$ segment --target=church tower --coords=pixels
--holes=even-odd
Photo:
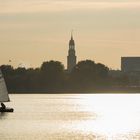
[[[74,43],[72,32],[71,34],[71,38],[69,42],[69,47],[67,59],[67,68],[68,72],[71,72],[75,65],[76,65],[76,61],[75,48],[75,41]]]

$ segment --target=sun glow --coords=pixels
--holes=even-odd
[[[95,96],[89,95],[80,95],[80,98],[83,98],[83,104],[86,104],[86,110],[89,110],[90,112],[94,112],[98,115],[97,116],[96,120],[89,120],[86,123],[88,131],[94,132],[101,133],[109,137],[115,136],[116,135],[123,134],[131,132],[135,132],[139,127],[140,129],[140,124],[137,123],[140,122],[140,118],[138,117],[140,112],[139,112],[138,108],[140,105],[139,101],[137,97],[138,95],[129,95],[130,96],[124,95],[120,95],[122,94],[116,95],[104,95],[100,94],[102,95],[93,95]],[[85,99],[82,97],[86,96],[86,98]]]

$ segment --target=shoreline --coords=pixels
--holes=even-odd
[[[79,89],[75,90],[66,89],[59,90],[61,89],[55,90],[25,90],[27,89],[23,90],[18,90],[14,91],[10,90],[12,91],[9,90],[9,93],[12,94],[140,94],[140,87],[108,87],[110,88],[106,87],[97,87],[93,89],[89,89],[81,90],[83,89],[79,90],[81,89],[77,90]]]

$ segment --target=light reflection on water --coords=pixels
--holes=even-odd
[[[116,94],[118,95],[108,94],[58,94],[37,94],[33,94],[27,95],[24,94],[20,95],[14,94],[16,95],[10,95],[12,102],[6,104],[11,107],[15,109],[15,113],[6,113],[0,114],[0,139],[5,140],[47,140],[83,140],[132,140],[140,140],[140,134],[139,136],[140,128],[140,95],[137,94],[133,95],[130,94],[126,95]]]

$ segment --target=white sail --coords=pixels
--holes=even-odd
[[[7,89],[5,81],[1,71],[0,69],[0,102],[8,102],[11,100],[9,98]]]

